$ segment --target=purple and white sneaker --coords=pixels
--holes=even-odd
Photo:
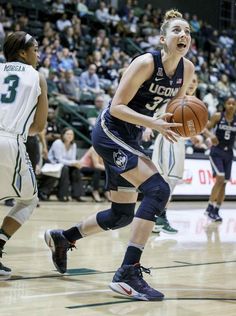
[[[144,281],[142,272],[150,274],[150,269],[143,268],[139,263],[134,265],[125,265],[119,268],[116,272],[114,276],[112,281],[109,286],[112,290],[118,293],[138,300],[151,301],[159,301],[164,299],[164,294],[154,289],[148,285],[146,281]]]

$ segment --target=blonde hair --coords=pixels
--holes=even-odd
[[[167,28],[169,27],[170,21],[174,20],[175,19],[186,21],[183,17],[182,13],[181,13],[176,9],[172,9],[167,11],[166,12],[164,16],[163,22],[160,29],[161,33],[161,35],[165,35],[166,33]]]

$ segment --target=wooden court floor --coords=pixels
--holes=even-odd
[[[68,273],[63,276],[56,272],[50,258],[50,253],[44,242],[43,235],[45,230],[49,228],[67,228],[93,212],[108,207],[107,203],[59,203],[55,201],[41,203],[40,208],[36,209],[31,219],[15,235],[9,242],[5,250],[7,254],[3,256],[3,262],[13,270],[12,277],[8,280],[0,280],[0,316],[47,316],[76,315],[97,316],[124,315],[149,316],[153,315],[170,316],[196,316],[201,315],[212,316],[236,316],[236,202],[226,202],[221,213],[224,220],[222,224],[211,224],[203,214],[207,202],[173,202],[170,207],[168,216],[173,226],[180,230],[177,235],[167,235],[161,232],[160,236],[152,234],[145,249],[141,265],[152,268],[152,276],[145,275],[145,280],[153,286],[165,294],[165,300],[161,302],[148,302],[132,301],[112,292],[108,287],[114,273],[122,260],[129,234],[129,228],[124,228],[118,231],[110,231],[86,238],[77,243],[77,250],[68,253]],[[1,203],[0,208],[0,220],[10,210]]]

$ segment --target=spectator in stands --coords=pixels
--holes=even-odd
[[[70,20],[67,18],[67,14],[65,13],[63,13],[61,17],[62,18],[59,18],[56,22],[56,26],[59,32],[63,32],[66,28],[71,27],[71,25],[72,25]]]
[[[81,202],[81,196],[83,191],[80,170],[79,172],[80,165],[78,160],[76,159],[77,155],[77,146],[74,140],[74,134],[73,130],[69,128],[64,128],[61,134],[61,138],[54,141],[50,149],[48,154],[48,158],[51,163],[62,163],[63,165],[61,176],[59,180],[57,196],[59,201],[65,202],[69,201],[69,194],[74,199]],[[52,188],[52,184],[49,186],[41,185],[39,191],[44,193],[48,196],[50,195]]]
[[[217,111],[217,107],[219,103],[219,101],[217,96],[217,92],[216,88],[212,85],[209,85],[207,91],[206,95],[203,98],[203,102],[207,105],[208,111],[210,117]]]
[[[206,93],[208,85],[208,84],[210,81],[210,75],[208,66],[207,62],[205,62],[201,65],[199,75],[199,82],[200,98],[202,99]]]
[[[83,36],[87,35],[90,39],[90,35],[88,33],[88,26],[86,24],[82,24],[81,21],[82,20],[78,18],[77,15],[74,14],[72,17],[71,22],[72,20],[72,25],[74,33],[74,37],[77,38],[77,41],[81,40],[83,37]],[[83,47],[84,49],[86,48],[84,47]]]
[[[98,76],[100,77],[102,75],[103,71],[104,62],[102,58],[102,55],[100,50],[94,50],[91,57],[90,55],[88,58],[89,63],[92,64],[92,63],[96,65],[97,69],[97,71],[96,71]]]
[[[193,35],[197,35],[200,31],[201,26],[197,16],[195,13],[192,17],[191,21],[190,19],[190,23],[192,30],[192,32],[195,34]]]
[[[132,5],[132,0],[126,0],[125,3],[124,2],[121,8],[119,13],[121,17],[129,16],[128,15],[133,6]]]
[[[208,52],[208,56],[209,56],[211,52],[215,52],[215,51],[218,46],[218,39],[219,33],[218,35],[218,30],[212,30],[212,31],[209,35],[206,42],[206,46],[205,48]]]
[[[149,44],[150,48],[155,50],[156,49],[157,49],[160,44],[160,31],[159,33],[158,29],[152,28],[151,32],[148,37],[147,39]]]
[[[141,17],[143,13],[144,15],[144,9],[140,7],[142,6],[139,5],[139,1],[137,0],[133,0],[133,4],[132,6],[134,11],[134,15],[140,18],[140,15]]]
[[[64,77],[60,82],[60,92],[65,95],[68,99],[78,104],[80,100],[80,90],[79,81],[75,76],[73,71],[72,69],[70,70],[65,71]]]
[[[106,36],[103,40],[102,46],[101,49],[101,51],[103,47],[104,48],[108,51],[106,52],[110,52],[107,54],[108,58],[110,56],[111,46],[111,41],[110,37]]]
[[[232,58],[225,58],[227,57],[223,58],[224,62],[224,68],[225,66],[224,72],[229,78],[230,81],[235,81],[236,79],[236,69],[234,61],[233,62]]]
[[[55,140],[60,139],[60,135],[58,127],[56,121],[56,111],[51,107],[49,107],[48,112],[48,116],[46,128],[45,137],[47,144],[48,149],[50,149],[52,144]]]
[[[89,11],[88,7],[85,2],[85,0],[77,0],[77,6],[76,8],[78,13],[80,17],[83,17],[87,15],[91,15],[94,14],[90,11]]]
[[[58,64],[59,71],[65,72],[66,71],[76,69],[74,68],[78,67],[78,62],[76,58],[76,52],[70,52],[68,48],[64,48],[63,47],[62,52],[59,53],[59,66]]]
[[[111,50],[114,51],[114,50],[119,51],[124,51],[124,42],[123,42],[121,37],[119,33],[115,33],[113,37],[112,35],[111,42]]]
[[[139,30],[139,34],[142,36],[146,36],[151,34],[152,30],[152,24],[150,20],[148,15],[147,14],[143,14],[139,20],[138,23]]]
[[[224,98],[230,95],[230,86],[228,76],[225,74],[221,74],[220,80],[216,83],[216,87],[218,91],[219,96],[223,98]]]
[[[106,62],[100,62],[100,66],[96,69],[98,69],[97,72],[99,76],[99,80],[101,88],[106,91],[113,85],[116,85],[119,77],[118,69],[117,64],[112,57],[108,57],[106,60]]]
[[[49,75],[47,79],[48,89],[48,95],[49,97],[54,96],[60,94],[59,92],[58,83],[57,71],[56,71],[52,69],[49,71]]]
[[[48,21],[46,22],[45,22],[43,30],[43,37],[53,40],[51,39],[54,39],[55,35],[56,34],[54,30],[53,23]]]
[[[113,34],[117,32],[117,28],[118,24],[119,23],[121,19],[117,12],[116,8],[112,6],[111,5],[108,12],[109,14],[109,27],[111,31],[112,35]]]
[[[229,36],[228,35],[226,30],[222,30],[221,35],[219,37],[218,42],[220,46],[220,47],[228,49],[230,52],[234,44],[234,39]]]
[[[41,66],[40,66],[38,71],[42,74],[44,75],[45,79],[48,79],[50,70],[51,63],[50,65],[50,59],[49,57],[45,57],[45,59],[43,61]]]
[[[79,40],[79,38],[77,34],[75,34],[74,28],[71,26],[69,26],[65,28],[63,34],[62,32],[61,40],[61,44],[65,47],[69,49],[69,50],[73,52],[74,51],[78,48]]]
[[[134,17],[134,13],[133,9],[131,9],[128,14],[128,16],[123,17],[123,21],[124,31],[127,36],[133,36],[138,33],[138,23],[137,25],[139,18],[135,16]]]
[[[29,31],[29,27],[28,22],[29,24],[29,19],[27,15],[25,14],[21,14],[23,15],[20,15],[17,22],[18,22],[20,26],[20,30],[23,31],[27,32]]]
[[[88,70],[84,71],[80,76],[80,77],[81,99],[84,100],[85,99],[94,100],[95,96],[103,92],[101,88],[100,87],[99,78],[97,74],[96,75],[97,68],[95,64],[91,64],[88,66]]]
[[[63,1],[64,0],[55,0],[54,2],[53,0],[52,7],[52,14],[57,15],[59,14],[63,14],[65,11],[65,7]]]
[[[150,19],[153,13],[153,8],[152,4],[148,2],[148,3],[145,4],[144,9],[145,14],[146,14]]]
[[[92,188],[92,195],[96,203],[97,202],[101,202],[102,200],[100,194],[100,190],[104,191],[104,188],[101,188],[100,183],[101,177],[105,178],[105,169],[104,164],[102,159],[96,152],[93,147],[90,147],[85,153],[79,161],[80,167],[80,171],[83,175],[88,176],[92,176],[91,182]],[[107,194],[104,195],[107,196]]]
[[[110,20],[109,19],[108,7],[107,7],[105,2],[104,1],[100,1],[99,6],[99,8],[95,11],[95,15],[99,22],[103,23],[107,23],[108,24]]]
[[[101,112],[104,108],[105,104],[104,103],[104,99],[103,95],[97,95],[94,102],[95,106],[95,108],[91,109],[87,112],[87,117],[88,121],[91,126],[94,126],[97,119],[97,118]]]
[[[105,94],[103,94],[104,101],[104,105],[105,107],[108,106],[109,102],[111,102],[111,101],[115,94],[115,92],[117,88],[118,82],[114,85],[111,85],[107,90]]]

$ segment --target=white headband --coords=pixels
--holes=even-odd
[[[25,45],[28,41],[29,43],[29,40],[33,37],[31,35],[27,33],[25,36]]]

